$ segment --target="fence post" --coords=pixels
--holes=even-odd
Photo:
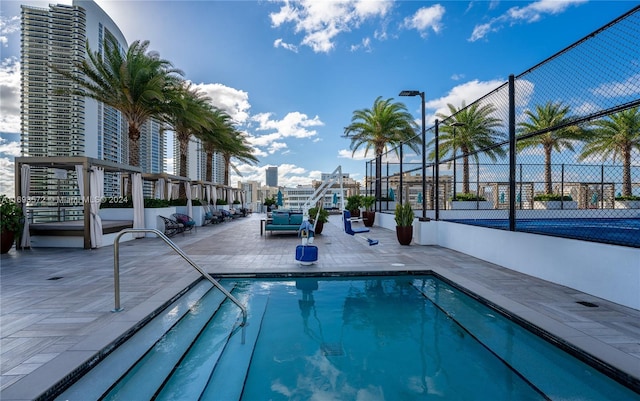
[[[601,167],[601,189],[599,203],[600,201],[600,206],[599,208],[603,209],[604,207],[604,164],[602,164]]]
[[[437,119],[435,120],[434,141],[435,150],[434,173],[434,217],[436,221],[439,220],[439,120]]]
[[[516,175],[516,147],[515,124],[515,79],[513,73],[509,77],[509,119],[508,123],[509,137],[509,231],[515,231],[515,217]]]
[[[399,175],[400,173],[399,182],[399,202],[402,206],[403,202],[403,144],[404,143],[400,142],[399,161]]]
[[[565,165],[563,162],[561,165],[561,179],[560,196],[561,204],[560,202],[561,209],[564,209],[564,169]]]

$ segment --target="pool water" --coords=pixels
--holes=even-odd
[[[640,400],[639,395],[458,290],[432,276],[358,277],[356,278],[317,278],[223,281],[249,309],[248,326],[243,330],[238,328],[238,310],[232,303],[220,299],[219,291],[212,290],[190,308],[189,312],[123,377],[110,388],[104,399],[111,400],[151,399],[224,400],[420,400],[429,399],[472,400]]]

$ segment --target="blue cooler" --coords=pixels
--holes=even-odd
[[[313,245],[298,245],[296,248],[296,261],[300,262],[300,264],[305,264],[310,265],[318,260],[318,250],[317,246]]]

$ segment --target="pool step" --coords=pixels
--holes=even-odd
[[[260,325],[248,325],[244,329],[238,326],[230,333],[228,324],[220,324],[221,321],[229,322],[233,318],[238,323],[238,308],[230,302],[225,302],[209,324],[202,331],[156,395],[155,401],[181,399],[196,400],[200,397],[211,377],[213,372],[219,364],[223,354],[229,352],[230,345],[241,341],[246,334],[245,344],[240,345],[240,351],[234,351],[234,358],[239,357],[244,350],[252,351]],[[258,296],[258,303],[253,296],[248,307],[252,322],[256,315],[261,316],[264,312],[264,308],[259,306],[262,297]],[[240,291],[234,293],[241,303],[246,304],[248,297]]]
[[[145,354],[104,398],[104,400],[151,400],[157,390],[171,373],[182,357],[196,339],[199,333],[219,310],[226,298],[220,291],[213,288],[196,304],[197,308],[191,310],[181,319]],[[232,328],[237,316],[237,308],[236,315],[226,324],[222,324],[227,332]]]
[[[238,333],[230,338],[220,359],[214,368],[213,373],[199,399],[204,400],[240,400],[251,360],[260,331],[268,302],[268,294],[254,294],[251,298],[250,309],[251,325],[247,327],[244,338],[242,334]]]
[[[211,284],[205,281],[201,281],[192,288],[169,307],[165,309],[141,328],[126,341],[116,348],[93,368],[87,372],[70,387],[60,394],[56,399],[69,401],[95,399],[99,399],[122,377],[160,340],[166,331],[179,322],[191,309],[194,304],[212,289]],[[224,299],[220,295],[217,302],[222,303]],[[227,289],[231,289],[230,285]]]

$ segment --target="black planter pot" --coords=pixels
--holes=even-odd
[[[364,211],[362,212],[363,216],[363,222],[366,227],[371,227],[374,225],[375,217],[375,211]]]
[[[403,245],[410,245],[411,241],[412,241],[413,231],[413,227],[411,226],[396,226],[396,230],[397,238],[400,244]]]
[[[15,237],[15,233],[12,231],[2,231],[0,234],[0,253],[3,254],[9,252],[9,251],[13,245]]]

